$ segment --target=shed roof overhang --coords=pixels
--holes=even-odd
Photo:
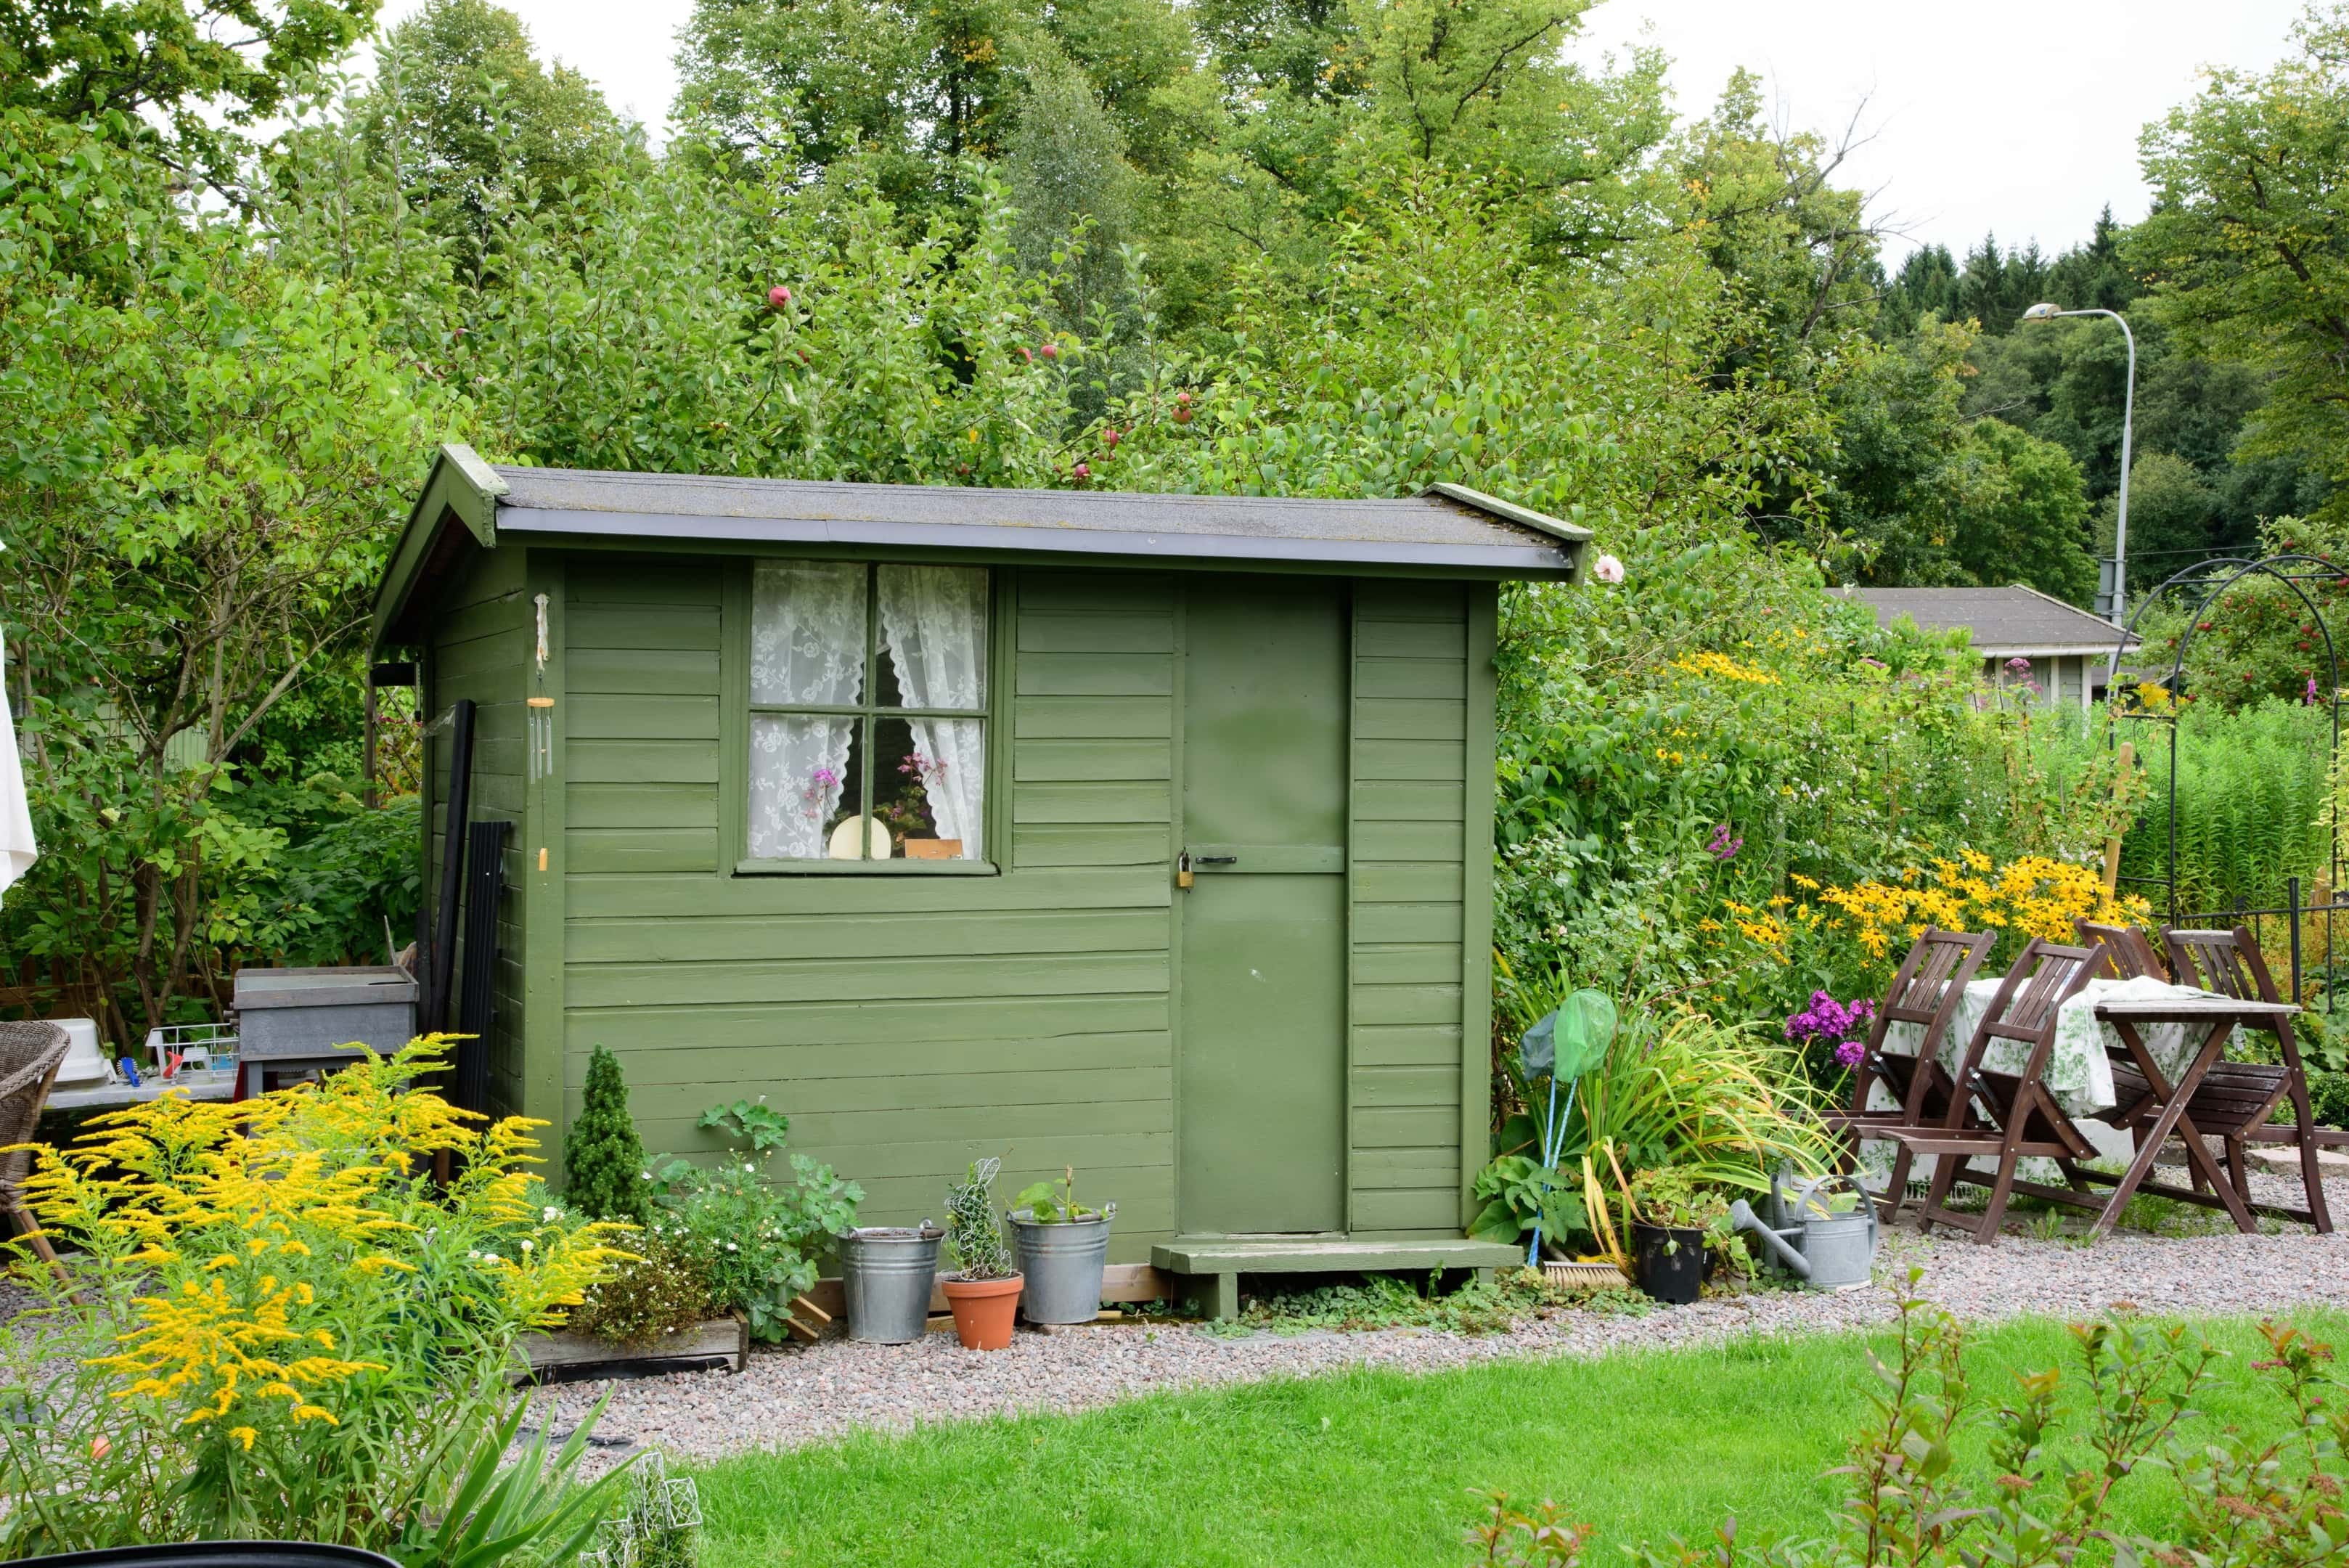
[[[595,549],[650,545],[730,552],[772,545],[824,554],[894,554],[1275,572],[1321,568],[1369,575],[1412,574],[1449,578],[1575,578],[1590,530],[1464,486],[1440,483],[1416,497],[1334,500],[846,483],[488,466],[464,445],[444,446],[400,536],[376,599],[372,644],[377,652],[419,640],[418,610],[473,551],[495,548],[507,535]]]

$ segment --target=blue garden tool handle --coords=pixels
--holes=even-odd
[[[1557,1081],[1554,1075],[1550,1080],[1548,1110],[1547,1114],[1543,1149],[1543,1166],[1546,1172],[1555,1168],[1562,1140],[1565,1122],[1570,1120],[1579,1079],[1569,1085],[1565,1117],[1561,1119],[1557,1114]],[[1542,1220],[1541,1211],[1537,1211],[1526,1264],[1527,1269],[1538,1268]]]

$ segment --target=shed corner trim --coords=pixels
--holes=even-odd
[[[379,656],[406,639],[408,612],[419,587],[444,570],[466,540],[450,536],[460,531],[481,549],[495,548],[497,502],[510,492],[509,484],[466,443],[444,441],[437,452],[426,482],[394,545],[375,602],[370,640],[370,656]]]
[[[1528,528],[1568,544],[1581,545],[1594,537],[1590,528],[1565,521],[1469,487],[1451,482],[1434,482],[1422,493],[1433,493]],[[1578,554],[1576,564],[1578,572]]]

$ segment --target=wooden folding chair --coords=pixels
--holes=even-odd
[[[28,1143],[35,1137],[39,1116],[71,1043],[65,1030],[53,1023],[0,1023],[0,1147]],[[0,1155],[0,1216],[12,1222],[35,1254],[52,1265],[57,1265],[57,1255],[24,1201],[18,1185],[30,1172],[32,1155],[27,1149]]]
[[[1874,1127],[1921,1125],[1938,1118],[1948,1107],[1951,1076],[1938,1059],[1947,1030],[1969,983],[1995,943],[1991,933],[1962,933],[1928,928],[1905,958],[1876,1012],[1855,1081],[1848,1110],[1826,1113],[1823,1120],[1845,1137],[1847,1166],[1856,1165],[1857,1147]],[[1896,1218],[1902,1205],[1914,1156],[1903,1146],[1898,1148],[1889,1181],[1878,1202],[1885,1220]],[[1924,1033],[1914,1055],[1887,1054],[1881,1047],[1893,1023],[1921,1024]],[[1880,1081],[1899,1102],[1897,1109],[1868,1109],[1872,1087]]]
[[[2156,950],[2146,932],[2138,927],[2103,924],[2078,918],[2073,922],[2083,946],[2095,946],[2100,943],[2106,949],[2107,962],[2116,979],[2153,978],[2167,982],[2171,979],[2168,969]]]
[[[1996,1238],[2015,1184],[2018,1161],[2024,1158],[2050,1158],[2064,1163],[2066,1178],[2077,1183],[2069,1164],[2094,1157],[2095,1148],[2043,1081],[2062,1009],[2107,961],[2101,945],[2075,949],[2034,938],[2023,948],[1969,1043],[1947,1109],[1936,1123],[1872,1129],[1871,1136],[1899,1143],[1910,1154],[1937,1156],[1935,1171],[1920,1215],[1920,1229],[1939,1222],[1970,1233],[1983,1245]],[[1990,1201],[1981,1216],[1957,1213],[1945,1206],[1950,1191],[1959,1179],[1990,1187]],[[1989,1044],[1998,1038],[2021,1042],[2028,1050],[2022,1070],[2011,1075],[1984,1068]],[[1986,1157],[1996,1161],[1991,1172],[1976,1172],[1972,1161]]]
[[[2227,1174],[2242,1205],[2312,1224],[2320,1234],[2332,1231],[2317,1154],[2321,1145],[2349,1141],[2349,1133],[2328,1137],[2313,1123],[2295,1029],[2288,1019],[2278,1017],[2273,1023],[2282,1065],[2219,1060],[2211,1064],[2188,1101],[2185,1116],[2202,1133],[2220,1138]],[[2178,982],[2238,999],[2279,1003],[2282,1001],[2250,930],[2240,926],[2231,929],[2168,929],[2163,937]],[[2252,1203],[2249,1180],[2248,1146],[2254,1142],[2299,1147],[2307,1209],[2296,1210]],[[2121,1110],[2150,1101],[2150,1086],[2134,1067],[2116,1061],[2114,1073]],[[2270,1118],[2288,1096],[2295,1114],[2292,1124],[2273,1124]],[[2190,1166],[2198,1190],[2203,1186],[2200,1172]]]

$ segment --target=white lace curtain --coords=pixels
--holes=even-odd
[[[885,566],[879,568],[876,597],[882,633],[904,703],[909,708],[981,709],[985,702],[987,579],[984,570],[962,567]],[[941,839],[960,840],[962,858],[983,857],[984,727],[978,719],[915,719],[908,721],[936,832]]]
[[[865,631],[864,567],[854,563],[765,562],[753,574],[750,681],[752,702],[838,706],[856,703],[863,695]],[[849,717],[753,715],[750,728],[749,854],[755,858],[818,859],[826,856],[825,828],[840,803],[856,721]]]
[[[753,703],[781,706],[848,706],[864,701],[865,569],[861,564],[766,561],[753,571],[750,692]],[[905,707],[984,709],[988,575],[978,568],[886,566],[878,568],[876,594],[883,639]],[[827,855],[825,828],[840,806],[857,721],[847,716],[753,714],[750,732],[749,853],[753,858],[820,859]],[[982,720],[908,719],[938,837],[961,840],[963,858],[983,857],[985,743]]]

